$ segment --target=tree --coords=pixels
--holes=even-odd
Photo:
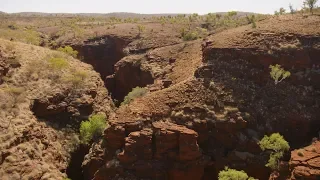
[[[295,13],[295,9],[294,11],[292,4],[289,4],[290,13],[293,14]]]
[[[270,74],[271,78],[275,81],[275,85],[276,85],[291,75],[292,74],[288,71],[286,71],[281,67],[282,66],[277,64],[275,65],[270,65],[269,67],[271,70]]]
[[[281,7],[279,10],[279,14],[281,15],[285,14],[286,10],[285,9]]]
[[[80,139],[82,144],[88,144],[93,140],[101,136],[103,132],[103,130],[107,127],[106,116],[105,114],[101,113],[102,114],[98,114],[92,115],[90,116],[88,121],[85,121],[81,122],[80,129]]]
[[[237,15],[237,12],[235,11],[230,11],[229,13],[228,11],[228,16],[232,17]]]
[[[306,0],[303,2],[305,3],[303,4],[308,6],[311,13],[313,16],[313,9],[315,8],[316,4],[318,1],[319,0]]]
[[[260,147],[263,151],[267,150],[271,150],[273,151],[270,155],[270,157],[268,163],[267,162],[266,166],[271,168],[271,169],[275,170],[279,169],[279,162],[280,158],[282,158],[285,151],[288,151],[290,147],[288,143],[284,138],[283,136],[282,136],[278,133],[273,133],[272,135],[268,136],[264,136],[264,137],[259,143]]]
[[[254,180],[254,178],[250,177],[243,171],[239,171],[234,169],[230,169],[227,167],[225,167],[225,170],[220,171],[218,175],[218,179],[221,180]]]

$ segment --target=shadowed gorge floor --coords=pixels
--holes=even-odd
[[[84,179],[82,165],[82,163],[86,154],[88,154],[89,150],[89,147],[82,145],[75,150],[75,151],[71,153],[71,157],[70,161],[66,170],[67,177],[73,180],[80,179],[78,180]]]

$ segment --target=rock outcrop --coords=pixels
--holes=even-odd
[[[81,169],[82,157],[76,157],[81,162],[73,168],[81,171],[76,171],[71,168],[78,161],[73,161],[72,153],[77,152],[79,145],[79,137],[78,130],[81,120],[85,119],[92,113],[99,112],[103,112],[108,115],[112,113],[114,105],[98,73],[94,72],[91,66],[65,55],[43,48],[15,42],[0,40],[0,65],[2,68],[2,47],[9,43],[13,43],[14,51],[17,59],[10,60],[4,59],[8,63],[9,71],[6,75],[6,80],[0,87],[0,104],[1,108],[0,115],[0,129],[2,133],[0,135],[0,177],[4,180],[29,179],[54,179],[61,180],[66,179],[68,175],[74,179],[78,179],[72,177],[82,177]],[[50,68],[47,59],[53,55],[65,60],[68,65],[61,71]],[[70,83],[70,79],[75,80],[74,72],[80,72],[85,75],[80,84],[76,84]],[[13,68],[19,66],[13,66],[14,60],[19,60],[20,63],[19,68]]]
[[[317,58],[320,54],[319,45],[318,26],[320,22],[317,18],[311,18],[307,20],[291,21],[278,19],[279,23],[273,23],[274,19],[263,21],[258,24],[259,28],[251,30],[251,25],[224,31],[211,36],[203,43],[202,54],[202,65],[195,72],[194,77],[190,76],[182,81],[170,85],[165,89],[154,91],[126,106],[121,106],[110,119],[110,126],[105,132],[105,141],[103,161],[98,161],[103,165],[95,171],[90,169],[90,178],[97,179],[195,179],[216,179],[219,171],[227,167],[246,171],[250,176],[263,180],[269,178],[271,170],[265,166],[269,158],[268,152],[261,152],[258,142],[266,134],[278,132],[285,136],[292,148],[300,147],[317,135],[320,126],[319,121],[319,65]],[[279,64],[291,73],[291,77],[276,85],[270,77],[269,65]],[[303,27],[312,26],[300,33],[292,27]],[[287,163],[283,162],[281,168],[285,171],[289,171]],[[285,154],[283,161],[289,161],[289,155]],[[146,58],[154,56],[147,54]]]
[[[316,141],[309,146],[299,149],[297,149],[291,152],[291,158],[289,163],[292,174],[291,175],[291,179],[298,179],[315,180],[319,179],[320,175],[320,142]]]
[[[144,87],[150,84],[154,84],[154,78],[151,72],[141,64],[142,59],[144,59],[144,55],[131,55],[133,56],[128,56],[122,59],[117,63],[116,63],[114,67],[116,72],[112,75],[107,77],[106,80],[106,86],[111,93],[113,97],[114,98],[120,101],[122,101],[125,96],[134,88],[138,86],[140,87]]]

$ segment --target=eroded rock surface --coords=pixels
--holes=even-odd
[[[55,53],[56,57],[58,52],[53,52],[48,49],[15,42],[9,42],[4,40],[0,40],[0,50],[7,43],[13,43],[14,51],[18,58],[17,59],[21,64],[19,68],[14,68],[10,63],[14,61],[9,61],[10,66],[9,73],[6,74],[6,80],[0,87],[0,103],[1,107],[0,116],[0,129],[2,133],[0,135],[0,176],[2,180],[35,179],[53,179],[62,180],[67,178],[67,171],[71,158],[71,154],[79,147],[79,139],[78,130],[79,124],[82,120],[87,118],[89,114],[97,112],[103,112],[108,115],[113,111],[113,104],[98,73],[94,72],[91,66],[85,64],[63,54],[58,55],[65,59],[68,64],[63,71],[55,71],[49,68],[46,58]],[[70,78],[75,71],[80,71],[86,75],[86,79],[83,79],[80,86],[75,86],[64,79]],[[81,176],[81,170],[75,173]],[[0,52],[0,63],[2,63],[2,57]]]
[[[320,175],[320,142],[316,141],[309,146],[299,149],[297,149],[291,152],[290,167],[292,174],[291,179],[300,179],[315,180],[319,179]]]

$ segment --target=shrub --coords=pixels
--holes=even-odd
[[[249,24],[252,24],[252,28],[256,28],[256,21],[255,23],[256,20],[255,15],[250,15],[252,16],[246,16],[246,18]]]
[[[188,31],[184,28],[183,27],[180,31],[180,35],[181,37],[184,41],[188,41],[195,40],[201,37],[205,37],[208,33],[206,29],[197,27],[198,28],[196,28],[192,30],[188,30]]]
[[[198,39],[198,34],[195,32],[188,32],[183,36],[183,40],[186,41],[194,40]]]
[[[254,178],[250,177],[243,171],[239,171],[234,169],[230,169],[227,167],[226,166],[225,170],[220,171],[218,175],[218,179],[221,180],[254,180]]]
[[[281,15],[285,14],[286,10],[285,9],[281,7],[279,10],[279,14]]]
[[[57,49],[58,51],[63,52],[75,58],[77,57],[78,53],[78,51],[74,50],[73,49],[71,46],[65,46],[64,48],[60,47]]]
[[[291,75],[292,74],[288,71],[285,71],[280,65],[276,64],[277,65],[270,65],[269,67],[271,70],[270,75],[273,80],[274,80],[276,85]]]
[[[290,44],[285,44],[279,43],[281,51],[282,50],[287,51],[291,51],[295,50],[302,45],[301,44],[300,42],[296,42],[298,43]]]
[[[19,27],[15,24],[12,24],[8,25],[8,28],[12,30],[17,30],[18,28]]]
[[[139,38],[140,37],[142,32],[145,30],[145,26],[141,25],[137,25],[139,35],[138,33]]]
[[[298,156],[303,157],[304,155],[304,154],[302,150],[300,150],[297,152]]]
[[[228,11],[228,16],[232,17],[237,15],[237,12],[235,11],[230,11],[229,13]]]
[[[67,67],[68,66],[68,62],[63,58],[52,58],[47,61],[49,61],[49,65],[52,69],[57,70],[61,70]]]
[[[289,150],[290,147],[287,141],[278,133],[275,133],[269,136],[264,136],[264,137],[259,143],[260,147],[263,151],[267,150],[271,150],[275,151],[271,153],[270,156],[268,163],[267,162],[266,166],[269,167],[274,170],[278,169],[279,161],[280,158],[282,158],[284,152],[288,150]]]
[[[128,104],[133,100],[138,97],[142,97],[143,96],[147,93],[147,89],[145,88],[138,87],[134,88],[131,92],[130,91],[126,97],[125,95],[124,101],[120,104],[123,105]]]
[[[106,127],[106,116],[103,114],[95,114],[97,115],[92,115],[90,116],[88,121],[85,121],[81,122],[80,129],[80,142],[83,144],[89,144],[90,142],[91,141],[101,136],[103,131]]]

